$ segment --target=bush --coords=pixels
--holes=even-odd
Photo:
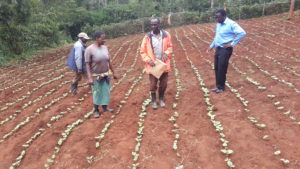
[[[151,30],[150,23],[149,25],[150,18],[141,18],[139,19],[131,20],[123,22],[110,24],[109,25],[95,26],[87,25],[83,27],[83,30],[91,35],[94,31],[99,30],[105,32],[108,38],[115,38],[121,36],[125,36],[131,34],[142,33],[147,32]],[[160,18],[161,20],[161,28],[165,28],[184,25],[189,24],[194,24],[199,23],[200,19],[197,13],[187,12],[189,13],[178,13],[174,14],[171,16],[171,20],[172,24],[168,26],[168,15],[164,15]]]
[[[200,17],[199,18],[198,13],[194,12],[181,12],[183,13],[178,13],[172,14],[171,18],[171,22],[172,22],[171,26],[179,26],[189,24],[194,24],[199,23]],[[167,22],[167,16],[164,17]]]
[[[277,14],[289,11],[289,8],[290,4],[288,3],[283,3],[281,4],[271,4],[266,6],[265,9],[265,15],[268,15]]]
[[[262,16],[263,12],[263,7],[262,5],[256,4],[257,5],[249,6],[242,6],[240,10],[241,16],[240,14],[240,19],[245,19],[249,18],[258,17]]]
[[[262,4],[246,5],[238,6],[230,8],[228,8],[228,16],[233,19],[243,19],[259,17],[266,15],[271,15],[286,12],[289,10],[289,2],[285,2],[287,3],[272,3]]]
[[[92,33],[93,32],[97,30],[100,30],[106,33],[107,37],[110,38],[115,38],[121,36],[127,36],[125,35],[140,33],[144,31],[146,31],[150,30],[144,27],[146,21],[147,20],[143,18],[143,19],[132,20],[119,23],[109,24],[111,25],[105,25],[91,28],[93,29]]]
[[[216,11],[211,10],[207,10],[209,11],[201,12],[199,20],[200,23],[205,23],[212,22],[213,21],[213,17],[212,17],[214,12]]]
[[[3,53],[9,54],[13,53],[14,54],[19,55],[24,51],[24,47],[21,43],[24,41],[24,37],[22,35],[24,32],[26,28],[20,25],[16,25],[12,24],[12,25],[0,28],[0,38],[2,42],[0,42],[2,44],[6,47],[3,48]]]

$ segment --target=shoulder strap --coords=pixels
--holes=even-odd
[[[153,36],[151,32],[150,31],[147,35],[150,40],[151,47],[153,51],[154,51],[152,39],[152,35]]]

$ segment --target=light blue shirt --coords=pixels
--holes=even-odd
[[[246,32],[234,21],[226,17],[226,18],[222,24],[221,23],[217,23],[216,28],[216,32],[214,40],[210,46],[210,48],[219,47],[224,47],[225,44],[229,43],[232,45],[230,46],[235,46],[246,34]]]

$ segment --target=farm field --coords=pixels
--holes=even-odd
[[[226,92],[219,94],[211,93],[210,89],[216,87],[213,66],[213,53],[207,55],[205,51],[214,38],[215,23],[183,26],[166,30],[171,33],[174,52],[172,56],[172,71],[169,75],[168,88],[166,94],[166,107],[152,110],[150,104],[148,75],[143,72],[143,65],[139,53],[140,44],[144,34],[134,35],[107,40],[106,44],[109,48],[114,68],[119,78],[111,82],[111,107],[115,109],[114,113],[104,113],[98,120],[92,117],[92,97],[86,79],[80,82],[79,93],[73,97],[68,91],[74,74],[65,66],[66,57],[70,49],[61,48],[42,54],[37,58],[14,67],[0,67],[0,168],[41,169],[39,168],[72,169],[94,168],[99,169],[122,169],[131,168],[154,169],[224,169],[228,168],[249,169],[300,169],[300,103],[300,12],[297,11],[293,20],[288,21],[285,14],[238,21],[248,34],[234,49],[227,75]]]

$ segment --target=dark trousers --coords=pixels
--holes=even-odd
[[[216,87],[219,89],[225,89],[226,74],[227,72],[229,60],[232,54],[233,49],[232,47],[226,48],[217,47],[215,54],[214,61],[215,72],[216,82]]]
[[[82,77],[86,75],[82,73],[80,73],[74,72],[74,78],[71,84],[71,90],[77,90],[79,81],[81,81]]]
[[[152,75],[150,74],[149,73],[150,87],[150,92],[156,92],[157,88],[157,84],[159,80],[159,91],[164,92],[165,92],[165,91],[167,87],[168,76],[168,72],[164,72],[159,79],[158,79]]]

